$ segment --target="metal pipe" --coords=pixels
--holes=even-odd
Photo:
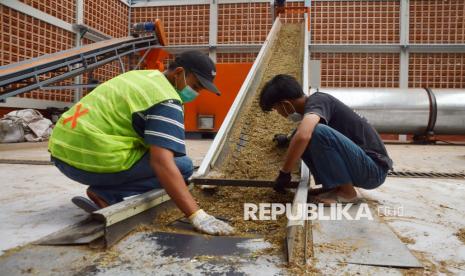
[[[438,134],[465,134],[465,89],[433,89],[436,98],[438,111],[436,125],[433,131]]]
[[[460,135],[465,134],[465,89],[430,89],[437,103],[437,111],[434,110],[432,101],[426,89],[370,88],[326,88],[318,90],[332,95],[346,104],[368,120],[375,128],[379,133],[410,134],[415,134],[419,135],[426,134],[431,119],[437,118],[433,123],[434,127],[431,131],[435,134]]]

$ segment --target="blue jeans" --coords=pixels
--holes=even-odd
[[[301,158],[309,168],[313,175],[317,184],[322,184],[324,189],[332,189],[342,185],[351,183],[354,186],[366,189],[373,189],[384,183],[388,170],[377,164],[357,145],[344,135],[328,126],[323,124],[318,124],[315,128],[308,146]]]
[[[120,202],[126,197],[141,194],[154,189],[161,189],[162,187],[153,170],[150,164],[150,154],[147,152],[144,156],[129,169],[124,171],[113,173],[97,173],[81,170],[69,165],[62,161],[52,157],[52,160],[57,168],[64,174],[71,179],[82,184],[89,186],[89,189],[104,199],[110,205]],[[186,156],[175,158],[175,162],[185,181],[193,174],[193,164],[191,159]]]

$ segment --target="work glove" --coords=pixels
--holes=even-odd
[[[285,187],[290,185],[291,179],[291,174],[290,172],[288,173],[281,171],[280,171],[278,176],[275,181],[273,188],[276,192],[280,193],[284,193],[286,192]]]
[[[230,235],[234,233],[234,228],[222,221],[208,214],[204,210],[200,209],[188,217],[195,229],[201,232],[212,235]]]
[[[273,142],[275,142],[278,148],[279,146],[280,148],[288,146],[290,140],[286,134],[275,134],[273,140]]]

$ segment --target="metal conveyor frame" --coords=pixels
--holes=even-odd
[[[0,101],[5,100],[6,98],[14,96],[37,89],[42,88],[49,84],[64,80],[79,75],[115,60],[119,60],[121,65],[123,65],[120,57],[140,51],[160,47],[157,36],[154,35],[136,38],[131,37],[112,39],[47,55],[0,67]],[[57,74],[48,78],[40,79],[48,74]],[[23,85],[20,87],[14,87],[17,85]]]

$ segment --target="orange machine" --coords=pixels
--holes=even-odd
[[[307,14],[310,19],[310,7],[308,6],[285,6],[285,1],[275,1],[274,20],[278,16],[282,16],[285,14],[303,14],[307,13]],[[308,20],[308,23],[307,28],[309,32],[310,30],[310,21],[312,20]]]
[[[195,101],[185,105],[185,128],[186,132],[195,133],[216,133],[219,129],[227,113],[235,98],[253,63],[220,63],[216,65],[217,69],[217,74],[214,82],[221,92],[221,97],[203,90]],[[156,69],[162,71],[164,70],[163,61],[169,54],[165,51],[161,49],[152,49],[147,55],[145,62],[146,69]]]
[[[221,63],[216,65],[217,69],[217,75],[214,82],[221,92],[221,97],[205,91],[200,93],[196,100],[185,105],[185,128],[186,132],[200,132],[198,133],[214,132],[218,131],[225,117],[249,71],[252,65],[251,63]]]

